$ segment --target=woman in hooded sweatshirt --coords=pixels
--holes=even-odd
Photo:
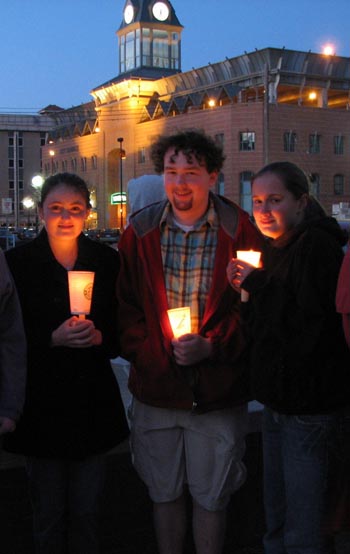
[[[231,286],[244,288],[250,295],[246,306],[247,326],[251,334],[250,365],[251,386],[254,397],[265,405],[263,421],[264,473],[264,494],[266,525],[264,544],[266,554],[330,554],[333,550],[333,541],[327,511],[341,436],[342,423],[346,417],[350,386],[350,354],[343,335],[341,317],[336,313],[335,302],[337,279],[343,256],[342,247],[346,239],[336,220],[327,216],[319,204],[309,194],[307,178],[300,168],[290,162],[276,162],[265,167],[254,176],[252,183],[253,215],[260,230],[267,238],[263,267],[257,269],[238,259],[233,259],[226,270]]]

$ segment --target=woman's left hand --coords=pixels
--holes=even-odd
[[[228,264],[226,270],[226,274],[229,282],[232,287],[236,290],[242,288],[242,284],[244,280],[252,271],[256,269],[255,267],[248,263],[237,258],[232,258]]]

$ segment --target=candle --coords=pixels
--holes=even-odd
[[[69,294],[70,300],[70,310],[73,315],[78,315],[78,318],[85,319],[85,315],[89,314],[90,312],[95,273],[88,271],[68,271]]]
[[[180,307],[182,308],[171,309],[167,310],[168,315],[172,329],[174,337],[175,339],[187,333],[191,333],[191,320],[190,307]]]
[[[237,258],[250,264],[255,267],[258,267],[260,262],[261,252],[252,250],[248,250],[246,251],[237,251]],[[241,289],[241,301],[243,302],[247,302],[249,298],[249,293],[243,289]]]

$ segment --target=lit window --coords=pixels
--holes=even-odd
[[[240,135],[240,150],[243,151],[254,151],[255,149],[255,132],[241,132]]]

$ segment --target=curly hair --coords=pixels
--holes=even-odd
[[[81,194],[84,198],[86,202],[86,207],[91,209],[90,197],[90,193],[86,183],[83,179],[78,176],[78,175],[66,172],[58,173],[50,176],[45,180],[41,189],[41,196],[40,201],[38,204],[41,208],[48,194],[58,186],[63,184],[73,189]]]
[[[190,130],[182,131],[172,135],[162,136],[151,146],[151,158],[154,164],[155,171],[160,174],[164,172],[164,158],[166,153],[170,148],[174,148],[176,154],[181,151],[190,162],[193,155],[200,164],[204,163],[209,174],[215,171],[220,172],[225,159],[223,152],[222,147],[215,143],[213,139],[202,131],[194,129]]]

